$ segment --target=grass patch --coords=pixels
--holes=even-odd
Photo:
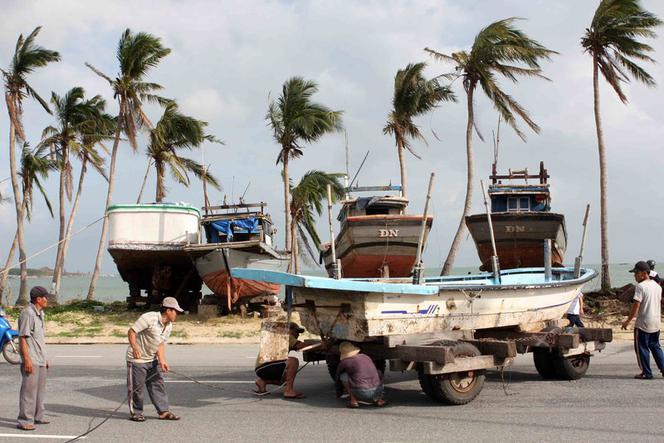
[[[89,326],[85,327],[78,327],[72,330],[66,331],[62,331],[56,334],[56,336],[61,337],[76,337],[85,336],[87,337],[101,335],[102,330],[102,326]]]
[[[171,332],[170,336],[173,337],[184,338],[188,338],[188,333],[185,331],[177,330],[175,330]]]
[[[238,331],[218,331],[220,332],[216,335],[220,338],[231,338],[238,339],[243,337],[246,335],[242,332]]]

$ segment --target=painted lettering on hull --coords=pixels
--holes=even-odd
[[[378,231],[380,239],[381,238],[389,238],[398,237],[399,229],[379,229]]]
[[[521,233],[526,232],[526,228],[525,226],[513,225],[509,225],[505,226],[506,233]]]

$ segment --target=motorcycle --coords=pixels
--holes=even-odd
[[[5,359],[11,364],[19,364],[21,360],[19,349],[19,335],[17,330],[13,329],[11,325],[5,316],[6,316],[4,309],[0,308],[0,348]]]

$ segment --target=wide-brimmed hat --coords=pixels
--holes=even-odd
[[[304,333],[305,331],[305,329],[303,328],[295,322],[290,322],[289,325],[289,330],[293,330],[299,333]]]
[[[650,268],[646,261],[638,261],[634,266],[629,272],[633,273],[638,272],[649,272]]]
[[[184,312],[182,308],[180,307],[176,298],[172,297],[165,297],[162,302],[162,307],[164,308],[168,308],[173,309],[180,313]]]
[[[340,359],[342,360],[356,356],[361,350],[350,342],[342,342],[339,346],[340,355]]]

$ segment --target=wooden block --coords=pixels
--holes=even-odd
[[[491,355],[502,359],[510,357],[515,357],[517,354],[516,343],[512,341],[498,340],[485,339],[483,340],[465,340],[463,341],[475,345],[483,355]]]
[[[608,328],[579,328],[578,331],[581,341],[585,342],[589,341],[612,342],[612,329]]]
[[[433,362],[441,364],[446,364],[454,361],[453,349],[451,347],[443,346],[409,346],[398,346],[393,349],[397,358],[405,361],[426,362]]]

